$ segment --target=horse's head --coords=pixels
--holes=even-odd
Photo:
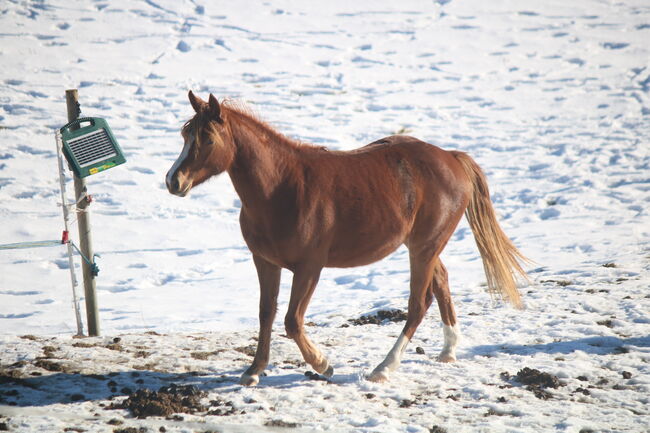
[[[228,129],[225,114],[216,98],[211,93],[207,103],[189,91],[189,100],[196,113],[182,128],[181,133],[184,140],[183,150],[167,174],[166,179],[166,184],[170,193],[183,197],[194,187],[202,183],[211,177],[221,173],[229,168],[234,158],[234,144]]]

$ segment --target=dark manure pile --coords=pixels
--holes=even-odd
[[[558,379],[558,377],[542,371],[525,367],[512,376],[507,372],[501,373],[501,377],[505,380],[509,380],[512,379],[520,384],[525,385],[527,390],[533,392],[536,397],[540,399],[547,400],[553,397],[551,393],[546,390],[546,388],[556,389],[566,385]]]
[[[393,309],[391,310],[380,310],[375,313],[367,315],[363,315],[356,319],[347,319],[351,324],[357,326],[371,324],[379,325],[390,322],[399,322],[407,320],[407,312],[397,309]],[[350,326],[346,324],[345,326]]]
[[[125,409],[130,411],[136,418],[145,418],[151,416],[169,417],[173,414],[180,413],[184,413],[193,414],[197,412],[202,412],[209,409],[200,401],[207,397],[207,393],[199,390],[196,386],[191,385],[179,386],[175,384],[162,387],[157,391],[153,391],[148,389],[140,389],[131,394],[124,400],[119,403],[114,403],[109,407],[112,409]]]

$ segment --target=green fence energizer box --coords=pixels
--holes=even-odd
[[[126,162],[125,158],[106,121],[102,118],[84,117],[75,120],[67,124],[60,129],[63,146],[63,152],[72,169],[78,177],[83,178],[111,168]]]

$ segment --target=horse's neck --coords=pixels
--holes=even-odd
[[[232,127],[231,132],[237,150],[234,162],[229,170],[229,174],[236,190],[244,206],[263,206],[271,200],[278,186],[286,182],[289,175],[288,171],[295,167],[298,161],[296,148],[273,131],[265,124],[255,122],[248,124],[239,124]]]

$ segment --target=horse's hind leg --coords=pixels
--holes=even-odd
[[[285,327],[288,337],[294,340],[298,346],[306,363],[312,366],[316,372],[330,378],[333,373],[333,369],[317,347],[313,344],[307,336],[304,330],[304,316],[310,300],[319,279],[321,268],[319,267],[315,269],[300,269],[295,271],[292,285],[290,301],[285,319]]]
[[[456,359],[456,348],[458,340],[460,336],[456,320],[456,316],[449,289],[447,272],[442,262],[438,260],[434,269],[434,273],[431,284],[432,291],[436,298],[438,304],[443,325],[444,339],[444,346],[437,359],[442,362],[454,362]]]
[[[398,368],[401,362],[401,358],[405,349],[425,315],[427,310],[431,304],[433,299],[433,295],[431,281],[434,267],[437,262],[437,257],[424,259],[420,256],[415,256],[411,251],[410,256],[411,273],[410,290],[410,294],[408,306],[408,315],[406,323],[397,341],[386,357],[383,362],[379,364],[367,378],[371,381],[376,382],[383,382],[388,380],[390,373]]]

